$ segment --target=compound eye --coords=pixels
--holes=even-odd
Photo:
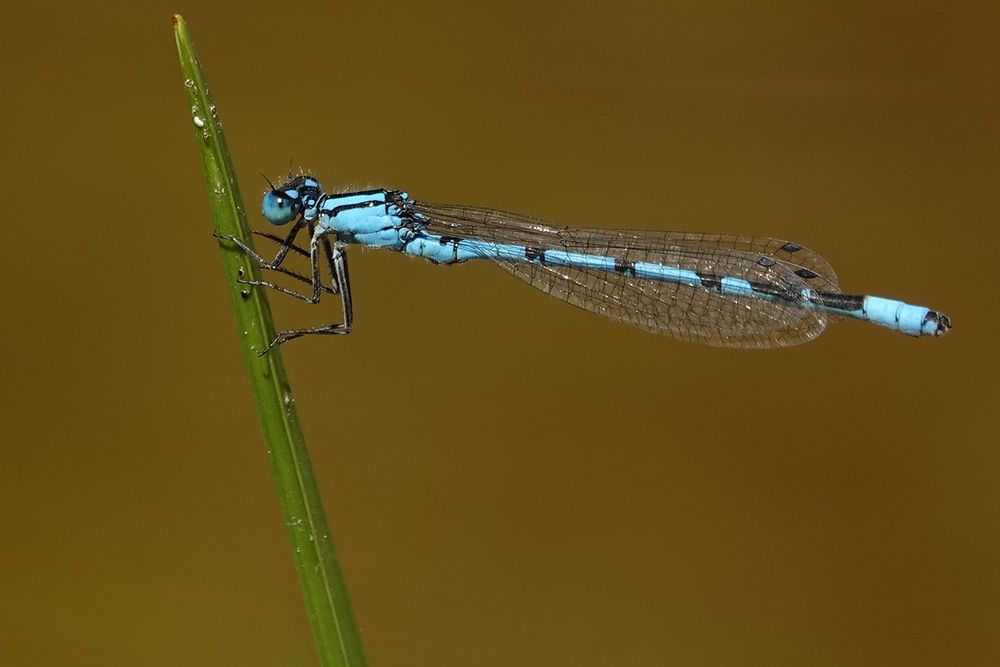
[[[288,193],[281,191],[273,190],[265,194],[262,203],[262,214],[271,224],[278,225],[284,225],[296,218],[298,214],[301,203],[297,198],[290,197]]]

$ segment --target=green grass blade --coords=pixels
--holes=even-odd
[[[275,347],[264,357],[257,356],[275,335],[265,290],[246,288],[235,281],[240,274],[259,280],[259,269],[235,248],[221,242],[226,282],[230,289],[242,351],[255,400],[299,577],[322,666],[365,666],[363,650],[327,525],[279,348]],[[174,29],[184,86],[203,166],[206,185],[217,232],[253,243],[219,115],[213,102],[183,17],[174,15]]]

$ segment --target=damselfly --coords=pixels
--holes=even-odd
[[[352,243],[426,258],[437,264],[453,264],[478,259],[490,260],[535,288],[578,307],[631,326],[683,340],[724,347],[765,348],[794,345],[817,338],[831,319],[847,317],[871,322],[911,336],[940,336],[952,326],[947,316],[935,310],[877,296],[843,294],[834,271],[822,257],[796,243],[762,237],[684,232],[629,231],[560,227],[541,220],[485,208],[417,201],[402,191],[379,189],[333,194],[324,193],[317,179],[299,175],[264,194],[261,212],[272,225],[294,224],[285,239],[262,234],[282,244],[273,260],[267,261],[239,239],[226,237],[259,263],[260,268],[294,274],[281,266],[291,249],[310,257],[312,293],[305,295],[263,280],[243,282],[275,289],[311,303],[318,303],[323,292],[340,294],[345,321],[308,329],[280,331],[269,347],[308,334],[342,335],[352,332],[353,314],[346,250]],[[296,235],[305,227],[311,234],[308,253],[295,245]],[[321,260],[330,267],[331,285],[322,283]]]

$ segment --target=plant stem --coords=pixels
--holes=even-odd
[[[274,328],[265,291],[241,285],[235,281],[241,275],[258,281],[260,277],[256,263],[230,244],[219,243],[235,314],[240,343],[273,474],[321,664],[325,666],[363,667],[366,663],[342,574],[337,561],[279,347],[275,346],[263,358],[257,355],[274,338]],[[252,246],[251,235],[217,108],[213,102],[183,17],[174,15],[174,30],[185,89],[201,157],[216,233],[237,238]]]

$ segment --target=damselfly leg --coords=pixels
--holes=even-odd
[[[219,238],[232,242],[245,253],[258,262],[259,268],[279,272],[312,285],[312,293],[307,295],[268,281],[237,278],[238,283],[272,289],[311,304],[317,304],[321,299],[322,293],[340,294],[345,321],[306,329],[279,331],[273,341],[260,353],[260,357],[275,345],[309,334],[332,335],[345,335],[351,332],[353,317],[346,248],[343,244],[330,242],[329,233],[312,234],[309,252],[293,244],[295,235],[294,230],[284,241],[272,234],[253,232],[257,235],[282,245],[274,262],[268,262],[252,248],[237,238],[215,234]],[[311,276],[307,278],[280,265],[290,250],[310,258]],[[331,274],[331,287],[323,286],[319,255],[321,252]],[[310,231],[315,232],[312,224],[308,224]]]

